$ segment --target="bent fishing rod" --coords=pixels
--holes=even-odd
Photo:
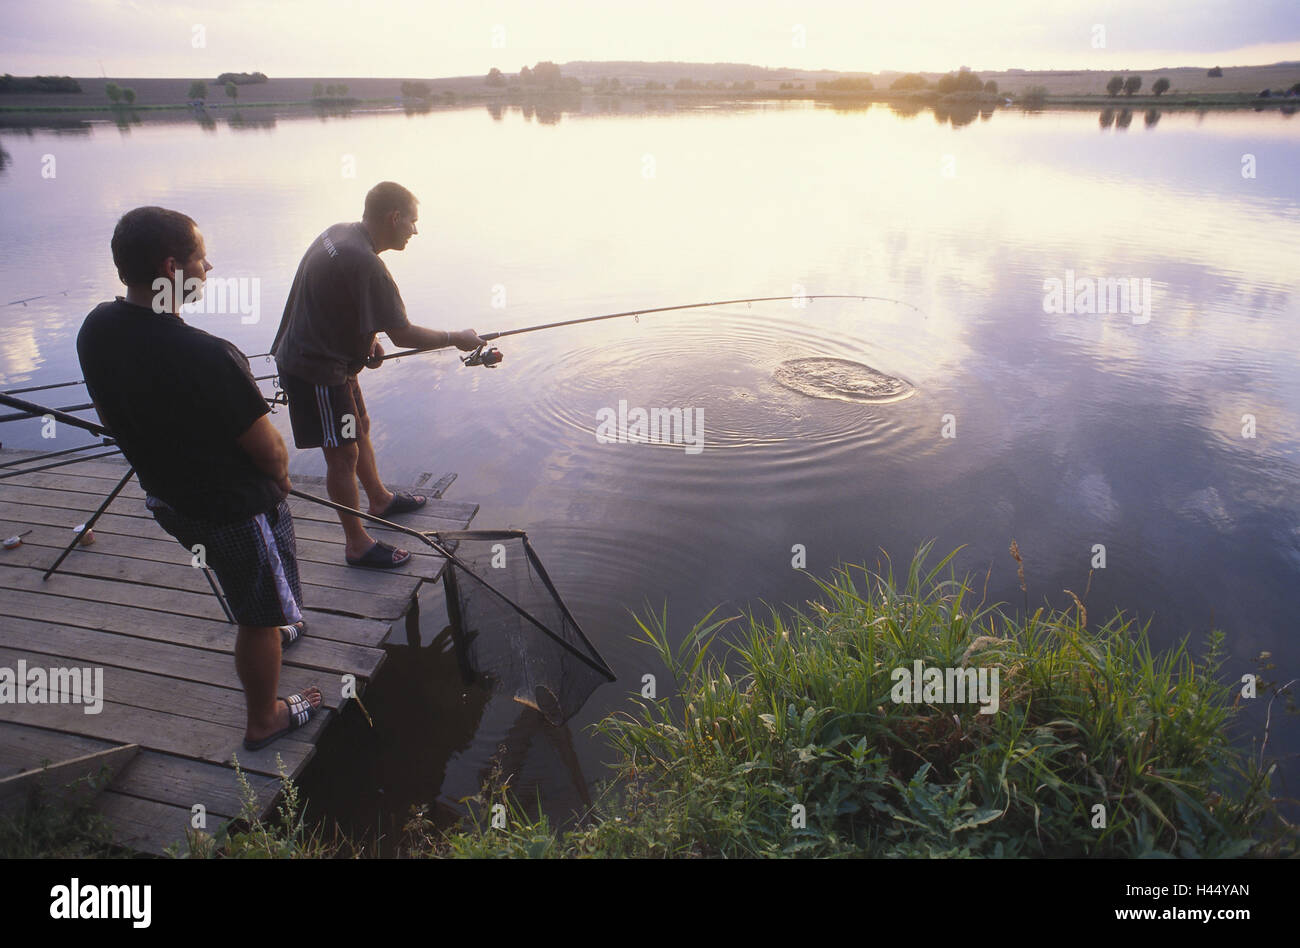
[[[880,301],[906,306],[920,313],[920,308],[904,301],[878,296],[855,294],[804,294],[794,295],[712,301],[627,311],[576,318],[516,329],[478,334],[483,343],[460,361],[466,366],[480,365],[492,369],[504,359],[503,354],[495,347],[485,348],[486,344],[501,338],[527,333],[629,316],[637,316],[734,304],[776,301],[831,299],[850,299],[862,301]],[[408,349],[385,355],[365,364],[373,368],[386,361],[435,350],[425,349]]]

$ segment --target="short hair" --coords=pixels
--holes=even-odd
[[[395,210],[402,211],[413,210],[418,202],[413,193],[395,182],[385,181],[374,186],[366,195],[363,216],[364,220],[379,221]]]
[[[189,260],[198,249],[198,241],[195,235],[196,222],[185,214],[158,206],[137,207],[123,215],[117,223],[111,241],[112,256],[120,278],[125,285],[151,285],[159,272],[162,262],[169,257],[175,257],[179,260]]]

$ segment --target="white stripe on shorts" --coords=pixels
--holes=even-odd
[[[261,532],[273,570],[277,592],[283,612],[288,624],[295,624],[303,618],[285,575],[275,539],[265,514],[258,514],[253,518]]]
[[[323,435],[323,447],[339,447],[338,435],[335,429],[331,400],[328,386],[322,385],[316,385],[316,394]]]

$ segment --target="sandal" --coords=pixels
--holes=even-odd
[[[256,751],[306,724],[317,708],[313,707],[303,694],[297,693],[284,699],[290,714],[290,722],[287,727],[267,737],[255,742],[244,739],[244,749],[251,751]]]
[[[282,650],[287,649],[305,635],[306,627],[305,619],[298,622],[292,625],[279,626]]]
[[[363,567],[377,569],[392,569],[405,564],[411,555],[408,551],[399,549],[382,541],[377,542],[359,558],[344,557],[349,566]]]
[[[394,492],[394,498],[383,512],[376,515],[382,517],[388,517],[413,511],[425,506],[427,499],[424,495],[414,495],[406,491],[399,490]]]

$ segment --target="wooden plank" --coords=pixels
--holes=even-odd
[[[416,586],[417,578],[383,571],[351,568],[341,562],[341,544],[328,544],[298,539],[297,546],[300,579],[304,586],[325,586],[341,589],[392,594],[411,594]],[[97,543],[74,550],[74,559],[92,556],[119,556],[159,563],[190,565],[191,555],[172,538],[138,537],[106,533],[96,528]],[[53,543],[44,531],[35,531],[22,539],[25,545],[43,551],[33,556],[30,562],[13,556],[17,551],[5,551],[0,565],[19,564],[47,568],[62,550],[62,545]],[[328,557],[320,561],[304,556],[308,549],[328,551]],[[309,597],[304,589],[304,599]]]
[[[169,844],[179,844],[182,852],[186,851],[186,832],[190,825],[191,813],[188,809],[107,790],[97,800],[97,807],[113,831],[115,841],[120,845],[138,852],[164,855]],[[209,814],[209,832],[215,832],[216,826],[230,817],[217,814]]]
[[[0,616],[8,615],[17,620],[39,615],[42,620],[160,641],[174,642],[227,653],[232,652],[237,628],[222,618],[191,617],[141,610],[79,597],[66,597],[49,590],[26,591],[7,589],[0,582]],[[364,650],[378,647],[392,623],[341,616],[305,609],[308,633],[286,653],[286,661],[311,667],[342,668],[356,671],[373,665],[374,657]]]
[[[99,793],[83,778],[98,777],[107,767],[106,779],[111,780],[141,750],[135,743],[94,752],[0,779],[0,812],[13,812],[23,808],[31,794],[39,787],[50,798],[71,806],[84,805]]]
[[[233,767],[198,761],[153,751],[143,751],[118,776],[109,789],[116,792],[188,809],[201,803],[210,817],[214,814],[239,815],[242,809],[242,792]],[[278,777],[245,772],[245,777],[255,795],[255,807],[260,815],[265,813],[280,792],[281,783]]]
[[[44,548],[28,543],[8,552],[2,562],[6,566],[28,568],[46,587],[55,585],[65,576],[110,580],[127,590],[119,601],[131,601],[144,593],[145,588],[197,594],[200,599],[208,601],[207,614],[224,615],[202,571],[193,567],[188,557],[182,562],[166,563],[105,554],[70,557],[61,564],[59,572],[46,581],[41,579],[51,560]],[[407,580],[407,589],[383,591],[377,589],[369,591],[339,589],[332,586],[303,586],[301,605],[342,614],[395,619],[403,615],[418,584],[414,578]]]
[[[417,541],[412,543],[414,556],[410,563],[390,571],[364,570],[344,565],[341,532],[327,540],[315,540],[296,530],[296,548],[300,565],[300,577],[305,582],[364,590],[381,586],[384,580],[400,585],[404,577],[418,579],[440,575],[443,560]],[[184,549],[150,518],[123,516],[109,512],[94,525],[96,543],[75,548],[69,559],[94,552],[112,554],[120,551],[137,557],[165,561],[179,557],[189,561]],[[47,568],[72,538],[70,528],[84,521],[86,515],[56,508],[7,505],[0,500],[0,523],[6,536],[33,527],[33,532],[22,539],[25,545],[34,545],[53,551],[48,556]],[[159,545],[147,548],[152,555],[140,556],[141,548],[131,541],[146,542]],[[326,566],[326,571],[314,572],[308,562]],[[324,525],[318,525],[308,532],[330,533]],[[6,563],[9,551],[0,551],[0,564]],[[392,539],[396,534],[382,530],[383,536]]]
[[[28,667],[92,667],[104,669],[104,697],[120,703],[203,720],[215,720],[231,724],[245,721],[246,703],[242,687],[237,683],[210,684],[184,680],[164,674],[145,672],[115,664],[102,663],[83,657],[71,658],[41,650],[0,648],[0,664],[16,669],[18,660],[25,660]],[[320,686],[320,675],[303,669],[283,669],[279,690],[281,694],[291,694],[314,683]],[[341,702],[338,688],[325,686],[322,690],[322,707],[337,708]],[[313,720],[305,728],[315,728],[317,723]]]
[[[214,651],[171,642],[19,618],[5,620],[5,646],[15,650],[74,656],[82,663],[125,668],[193,682],[208,682],[225,687],[240,688],[231,653],[233,646],[225,651]],[[312,639],[308,636],[290,649],[282,659],[282,675],[285,682],[297,685],[317,683],[325,690],[327,677],[336,680],[344,673],[354,674],[360,679],[371,679],[386,658],[384,650],[354,647],[363,660],[316,665],[310,663],[312,655],[308,648]],[[298,676],[300,671],[309,678],[304,682]]]
[[[87,513],[60,508],[12,504],[3,500],[4,492],[0,489],[0,525],[4,525],[6,534],[20,532],[30,525],[37,530],[23,541],[37,540],[44,545],[63,547],[71,538],[70,528],[86,520]],[[410,550],[414,556],[405,564],[392,570],[382,571],[382,575],[406,575],[426,579],[440,572],[443,560],[419,541],[385,528],[378,528],[371,533],[378,539],[384,539]],[[162,530],[150,516],[139,517],[120,514],[111,508],[96,524],[94,530],[98,541],[91,546],[99,546],[106,534],[167,540],[181,550],[178,543]],[[314,548],[315,558],[323,562],[343,563],[341,528],[334,524],[295,521],[295,530],[298,550],[304,549],[304,539],[329,546]],[[0,551],[0,563],[4,562],[4,551]],[[373,571],[354,570],[362,575]],[[458,522],[455,529],[464,528]]]
[[[9,721],[0,721],[0,777],[8,776],[51,762],[68,759],[116,746],[111,743],[52,730],[24,725]]]
[[[237,726],[191,718],[105,701],[99,714],[85,714],[82,706],[69,704],[7,705],[6,714],[9,720],[93,737],[117,743],[137,742],[148,748],[214,763],[226,763],[235,753],[246,770],[276,776],[276,754],[281,755],[291,775],[296,775],[315,751],[313,744],[303,736],[318,733],[332,712],[319,712],[305,728],[291,733],[258,751],[246,751],[242,745],[244,728],[242,719]]]
[[[42,571],[34,568],[0,568],[0,589],[23,590],[48,596],[87,600],[107,604],[114,604],[161,613],[224,621],[225,617],[216,598],[211,591],[189,591],[172,587],[147,585],[128,581],[132,573],[129,569],[116,580],[59,572],[46,581],[42,579]],[[308,602],[302,603],[306,609],[364,618],[383,618],[393,620],[402,616],[409,604],[409,596],[379,596],[351,592],[351,599],[334,597],[321,606]],[[74,568],[80,571],[94,561],[82,559]],[[121,563],[113,560],[106,571],[113,572],[119,570]],[[153,616],[154,621],[165,621],[159,616]],[[334,608],[326,608],[331,602]]]
[[[115,485],[106,478],[87,478],[59,471],[20,475],[0,480],[0,494],[11,500],[50,506],[63,506],[91,511],[95,510]],[[450,529],[442,521],[465,521],[472,518],[477,510],[478,504],[431,498],[421,510],[402,515],[395,522],[420,530]],[[331,508],[292,496],[288,503],[295,518],[337,523],[338,513]],[[151,516],[144,506],[145,491],[133,479],[119,494],[109,509],[117,510],[119,506],[131,512],[141,511],[146,516]],[[324,497],[324,486],[308,485],[317,489],[299,488]]]

